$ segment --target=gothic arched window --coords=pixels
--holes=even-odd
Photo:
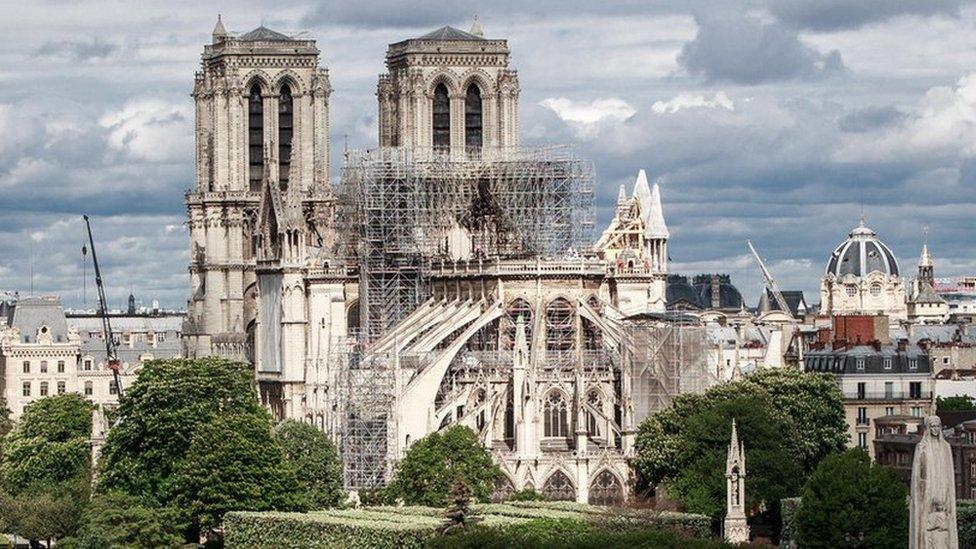
[[[282,188],[286,189],[288,185],[292,152],[293,124],[293,101],[290,87],[285,83],[281,89],[278,105],[278,149],[279,181]]]
[[[546,481],[542,490],[542,494],[545,500],[552,501],[570,501],[575,500],[575,490],[568,476],[563,471],[555,471]]]
[[[450,119],[450,101],[447,88],[443,83],[437,85],[434,91],[432,116],[433,134],[433,146],[437,149],[446,149],[450,147],[451,120]]]
[[[591,505],[618,506],[623,503],[623,489],[618,477],[608,470],[602,470],[594,479],[590,486],[588,503]]]
[[[468,151],[480,151],[483,139],[482,135],[482,100],[480,88],[475,84],[471,84],[467,89],[465,103],[465,146]]]
[[[576,336],[575,323],[575,311],[571,304],[564,298],[557,298],[548,304],[546,311],[546,335],[547,351],[568,351],[574,349]]]
[[[565,438],[569,436],[568,411],[568,406],[561,392],[553,390],[545,400],[543,412],[544,418],[544,437]]]
[[[248,104],[248,140],[249,180],[250,190],[254,192],[259,191],[263,176],[264,160],[263,144],[264,140],[263,131],[263,100],[260,87],[257,83],[250,88]]]

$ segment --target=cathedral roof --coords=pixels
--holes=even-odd
[[[485,40],[484,36],[480,36],[449,26],[445,26],[419,37],[420,40],[450,40],[473,41],[478,41]]]
[[[262,25],[257,28],[238,37],[238,40],[245,41],[291,41],[294,39],[279,32],[270,29]]]
[[[859,278],[876,271],[892,276],[898,276],[899,270],[895,257],[889,248],[877,238],[876,233],[862,222],[859,226],[852,230],[847,240],[840,244],[831,255],[826,270],[827,274],[832,274],[838,277],[850,274]]]

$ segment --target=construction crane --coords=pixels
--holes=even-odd
[[[123,390],[120,373],[121,365],[117,352],[117,347],[112,330],[108,312],[104,287],[96,252],[90,224],[89,217],[84,215],[89,241],[90,249],[93,261],[98,298],[98,313],[101,319],[106,349],[107,366],[112,372],[118,396],[122,396]]]
[[[773,295],[780,310],[788,314],[792,314],[790,309],[787,304],[785,299],[780,291],[773,278],[757,251],[751,242],[751,240],[747,240],[747,244],[753,256],[757,262],[764,278],[766,290]]]

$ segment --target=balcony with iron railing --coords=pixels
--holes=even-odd
[[[866,391],[862,392],[854,391],[845,391],[843,394],[845,400],[852,401],[890,401],[913,400],[931,400],[932,396],[932,391],[910,391],[895,390],[891,391]]]

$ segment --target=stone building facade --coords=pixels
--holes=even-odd
[[[329,184],[329,97],[332,91],[327,70],[319,66],[319,52],[313,40],[295,38],[261,27],[244,34],[228,33],[218,19],[211,44],[205,46],[200,71],[196,74],[193,93],[196,110],[196,186],[186,197],[190,235],[190,293],[184,337],[188,356],[219,355],[250,360],[249,331],[253,331],[256,313],[253,307],[257,287],[254,252],[260,202],[269,181],[275,182],[272,192],[294,202],[297,216],[301,216],[310,236],[307,245],[324,247],[333,244],[325,230],[332,217],[333,198]]]
[[[928,356],[921,348],[902,345],[855,345],[831,350],[812,350],[804,354],[804,371],[833,373],[836,378],[843,396],[850,446],[863,448],[873,457],[875,448],[873,443],[876,435],[878,418],[896,415],[905,415],[922,418],[933,413],[933,386],[932,367]]]
[[[246,358],[254,364],[262,401],[277,418],[296,418],[314,424],[343,442],[347,488],[368,488],[388,479],[393,465],[416,439],[454,424],[470,425],[506,472],[496,489],[499,496],[532,486],[550,498],[610,503],[626,499],[633,481],[629,466],[637,423],[655,406],[645,401],[654,393],[664,402],[678,388],[699,386],[676,378],[655,389],[652,350],[684,340],[665,312],[668,238],[659,189],[640,173],[630,194],[623,190],[614,218],[597,243],[556,242],[556,253],[541,253],[524,227],[570,226],[570,217],[548,218],[559,203],[531,204],[531,194],[513,200],[506,189],[522,190],[507,177],[522,177],[537,187],[556,186],[535,196],[558,201],[593,191],[576,185],[582,164],[518,147],[518,74],[510,68],[507,41],[485,38],[478,24],[469,33],[448,27],[388,46],[386,74],[378,81],[379,147],[365,164],[345,163],[340,191],[355,186],[354,176],[378,178],[376,195],[351,205],[328,185],[328,75],[318,67],[316,44],[262,28],[237,36],[218,25],[196,80],[198,165],[197,189],[187,195],[191,251],[191,288],[184,340],[188,356],[215,354]],[[454,218],[418,238],[424,227],[403,226],[392,212],[418,183],[457,191],[455,208],[438,216]],[[400,315],[367,310],[367,294],[376,296],[377,283],[394,284],[415,275],[410,295],[390,294],[414,307]],[[428,240],[431,245],[415,256],[397,248]],[[378,225],[355,225],[362,212],[379,217]],[[373,266],[392,267],[387,278],[370,276]]]

